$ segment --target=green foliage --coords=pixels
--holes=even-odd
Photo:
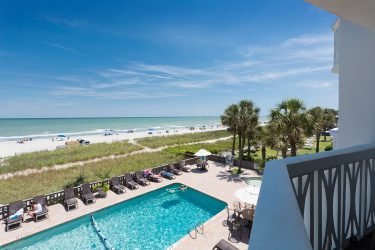
[[[203,132],[186,134],[156,137],[151,137],[139,139],[138,138],[137,143],[143,146],[151,148],[157,148],[165,146],[169,146],[178,145],[197,142],[202,141],[211,140],[229,136],[231,135],[228,131],[224,130],[218,130],[220,131]]]
[[[80,173],[78,176],[76,176],[74,181],[69,181],[64,184],[64,188],[66,188],[75,187],[80,185],[86,182],[87,178],[86,176]]]
[[[26,176],[18,176],[5,180],[0,180],[0,203],[4,204],[16,200],[29,198],[41,194],[45,194],[55,192],[60,190],[67,184],[67,180],[77,180],[81,173],[81,168],[82,168],[85,177],[84,182],[98,181],[100,179],[95,175],[99,172],[102,173],[111,170],[111,175],[114,176],[158,166],[168,163],[178,161],[183,159],[183,156],[172,153],[167,150],[160,151],[162,152],[145,153],[130,155],[126,157],[95,162],[85,164],[81,167],[80,166],[70,168],[46,171],[37,174],[33,174]],[[80,177],[80,182],[82,182],[82,177]]]
[[[333,148],[332,144],[330,144],[325,147],[325,151],[329,151],[333,150]]]
[[[104,143],[93,144],[86,146],[80,146],[67,148],[51,151],[44,151],[22,154],[17,156],[6,158],[3,165],[0,169],[0,174],[11,172],[19,171],[31,168],[39,168],[80,161],[84,161],[100,157],[112,155],[121,155],[142,149],[138,145],[131,144],[126,141],[120,141],[122,142]]]
[[[239,174],[243,173],[243,170],[242,170],[238,168],[232,168],[231,170],[232,174]]]
[[[107,183],[99,183],[93,186],[93,192],[97,192],[99,187],[100,188],[105,192],[108,192],[110,189],[109,184]]]

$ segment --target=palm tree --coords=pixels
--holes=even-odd
[[[250,161],[251,159],[251,145],[254,139],[255,139],[255,135],[259,126],[259,117],[260,109],[256,107],[252,106],[253,107],[248,110],[249,114],[248,124],[247,131],[247,137],[248,145],[247,156]]]
[[[287,133],[287,127],[286,125],[281,118],[279,111],[275,109],[270,110],[268,130],[271,132],[274,138],[274,147],[278,152],[280,149],[282,157],[285,158],[287,157],[288,142]]]
[[[315,107],[307,111],[309,117],[310,127],[310,128],[315,136],[316,142],[316,152],[319,152],[320,142],[320,137],[322,133],[322,132],[326,131],[324,129],[324,110],[320,107]]]
[[[333,128],[336,127],[336,117],[338,113],[336,110],[332,109],[326,108],[323,113],[323,132],[327,131],[328,130]],[[326,134],[324,133],[324,141],[326,141]]]
[[[306,109],[302,101],[298,99],[290,99],[283,101],[277,105],[276,109],[271,111],[271,123],[276,123],[279,127],[281,132],[289,145],[291,149],[291,156],[297,156],[297,147],[303,143],[303,138],[307,131],[308,125],[307,114],[306,116],[305,109]],[[283,156],[287,152],[283,152]],[[282,149],[285,150],[285,148]]]
[[[237,129],[238,110],[238,106],[236,104],[232,104],[225,110],[223,115],[221,117],[221,121],[223,125],[228,126],[228,130],[233,134],[232,153],[233,156],[235,152],[235,145]]]
[[[237,120],[239,140],[239,160],[240,162],[238,171],[241,172],[241,162],[243,158],[243,149],[245,145],[245,140],[248,135],[248,130],[257,126],[258,122],[260,109],[258,107],[254,106],[253,102],[249,100],[242,100],[238,105],[238,120]]]

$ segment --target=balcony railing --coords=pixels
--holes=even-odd
[[[351,237],[360,238],[375,229],[375,144],[358,146],[316,154],[273,161],[267,164],[259,199],[249,249],[342,249],[347,245]]]

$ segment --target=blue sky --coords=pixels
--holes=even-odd
[[[235,0],[167,0],[101,1],[97,0],[83,1],[21,1],[13,0],[0,2],[0,117],[65,117],[88,116],[165,116],[188,115],[220,115],[225,107],[242,99],[251,99],[262,109],[262,115],[267,115],[270,109],[285,98],[297,97],[303,99],[308,107],[317,105],[338,108],[338,77],[331,72],[333,53],[333,37],[331,26],[335,17],[301,0],[263,1]]]

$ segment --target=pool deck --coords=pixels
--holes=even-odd
[[[5,224],[2,225],[4,231],[1,233],[0,242],[0,246],[17,240],[77,218],[107,207],[124,201],[173,183],[182,183],[228,203],[231,208],[234,201],[238,201],[238,199],[234,194],[236,190],[247,186],[243,179],[252,176],[257,176],[256,171],[246,170],[240,176],[236,175],[232,175],[227,172],[228,168],[218,163],[210,161],[208,172],[202,172],[191,165],[192,172],[183,174],[174,180],[165,180],[160,183],[152,183],[148,186],[140,188],[136,190],[129,190],[124,194],[118,195],[109,190],[107,198],[102,199],[98,198],[95,204],[86,206],[79,199],[79,208],[71,211],[67,212],[64,207],[60,204],[49,206],[49,219],[36,223],[25,218],[26,220],[21,228],[9,232],[5,232]],[[222,239],[228,239],[229,229],[221,224],[227,218],[225,209],[204,224],[204,234],[197,234],[197,239],[192,239],[188,234],[173,245],[172,249],[212,249],[215,244]],[[248,231],[245,231],[239,243],[231,243],[238,248],[243,250],[248,249]]]

